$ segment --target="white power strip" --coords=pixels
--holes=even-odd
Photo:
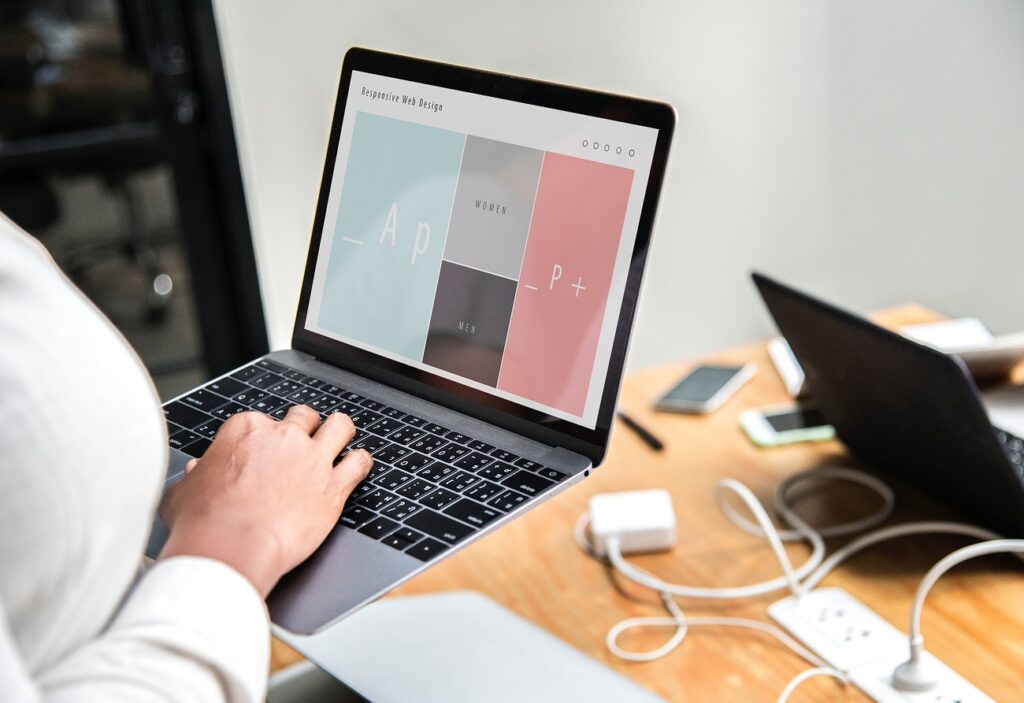
[[[848,673],[852,682],[869,696],[880,703],[996,703],[927,651],[924,657],[940,678],[937,686],[928,692],[912,693],[896,690],[892,684],[892,673],[895,667],[907,659],[909,654],[908,637],[848,593],[838,588],[823,588],[808,592],[799,599],[789,597],[772,604],[768,609],[769,616],[830,665]]]

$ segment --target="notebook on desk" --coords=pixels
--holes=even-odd
[[[293,404],[303,403],[322,413],[348,413],[359,430],[350,448],[367,448],[375,457],[371,474],[354,492],[338,526],[310,559],[281,580],[268,599],[271,619],[284,629],[304,633],[320,629],[589,475],[604,457],[674,122],[674,111],[667,105],[355,48],[345,56],[291,349],[274,351],[166,404],[171,446],[170,485],[190,458],[202,455],[221,423],[236,412],[257,411],[281,419]],[[158,523],[148,551],[158,551],[163,533]]]
[[[1014,434],[1011,428],[994,425],[985,408],[975,384],[962,361],[879,326],[756,272],[752,277],[771,314],[805,372],[808,384],[825,417],[854,455],[907,480],[968,513],[972,519],[1010,537],[1024,536],[1024,438]]]

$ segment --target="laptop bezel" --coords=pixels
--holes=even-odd
[[[587,456],[595,466],[602,461],[607,446],[645,263],[675,122],[675,110],[666,104],[360,48],[352,48],[347,51],[343,63],[292,341],[292,347],[338,367],[388,385],[548,445],[560,446]],[[354,70],[613,120],[655,128],[658,133],[642,209],[595,428],[590,429],[498,397],[305,329],[317,254],[319,250],[351,77]]]

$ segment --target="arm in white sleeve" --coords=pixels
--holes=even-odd
[[[213,560],[194,557],[177,557],[157,563],[135,586],[107,629],[97,637],[33,678],[24,668],[0,610],[0,700],[33,703],[55,703],[91,701],[135,702],[168,701],[255,703],[264,700],[269,663],[269,626],[264,603],[250,583],[230,567]]]

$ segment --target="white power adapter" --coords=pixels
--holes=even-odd
[[[675,518],[670,494],[662,489],[597,494],[592,497],[589,504],[590,529],[592,546],[596,553],[603,556],[607,554],[607,542],[609,538],[618,538],[620,552],[624,555],[671,550],[675,542]]]

